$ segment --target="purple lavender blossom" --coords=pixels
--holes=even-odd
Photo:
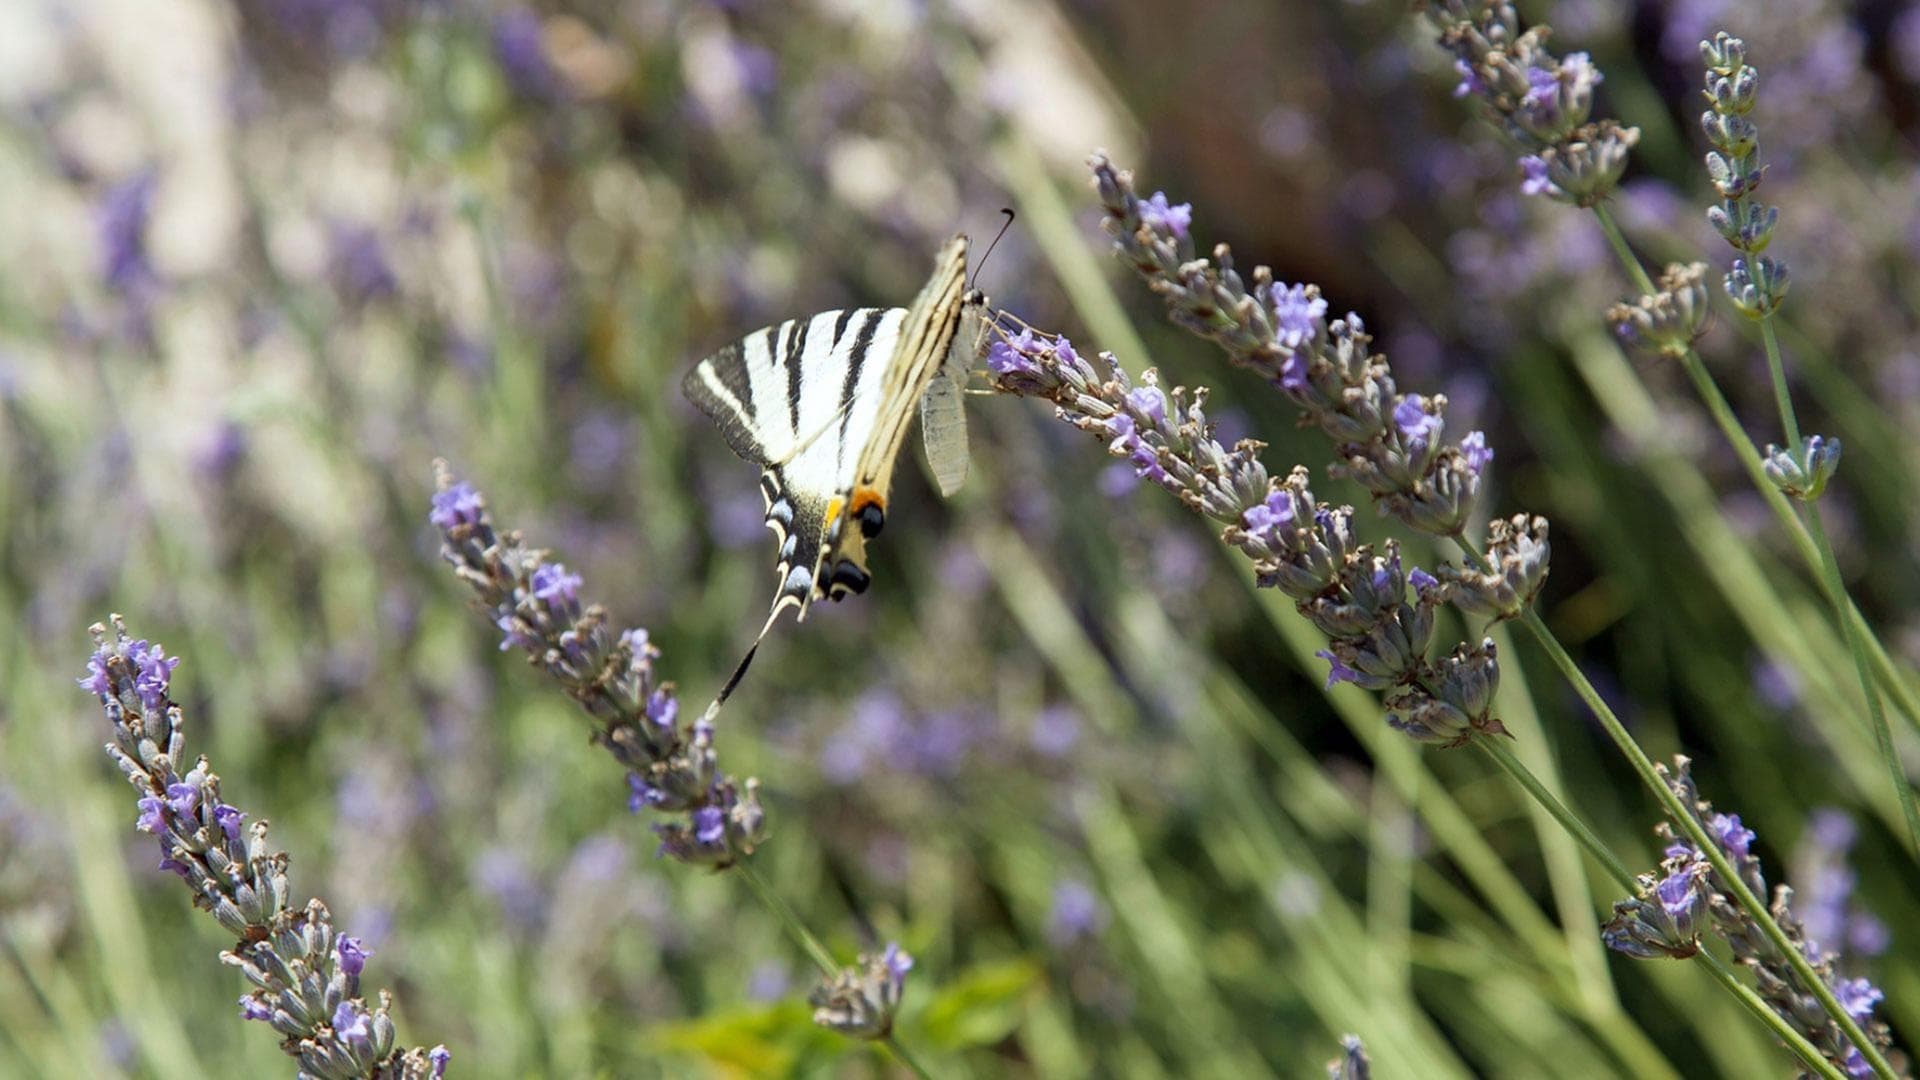
[[[1327,650],[1318,650],[1314,655],[1329,662],[1330,668],[1324,688],[1330,690],[1337,684],[1343,682],[1361,683],[1363,677],[1361,673],[1348,665],[1332,652]]]
[[[1549,178],[1547,161],[1538,154],[1523,155],[1519,160],[1523,176],[1521,188],[1523,194],[1532,196],[1553,194],[1554,186]]]
[[[255,989],[237,1001],[242,1019],[272,1022],[286,1052],[301,1062],[335,1061],[327,1075],[425,1080],[444,1070],[445,1054],[393,1046],[389,994],[381,992],[373,1010],[357,997],[368,952],[356,938],[337,934],[326,906],[316,898],[301,908],[289,907],[288,856],[267,848],[267,827],[257,823],[243,839],[240,824],[245,814],[220,799],[220,781],[203,755],[184,776],[174,770],[189,759],[178,708],[168,697],[170,678],[178,663],[158,645],[132,638],[116,615],[110,636],[107,626],[94,626],[95,652],[82,686],[96,695],[114,732],[106,751],[136,789],[140,813],[135,827],[158,838],[162,869],[177,875],[194,890],[196,906],[210,913],[233,946],[220,959],[238,968]]]
[[[1393,409],[1393,419],[1403,441],[1409,447],[1427,448],[1437,438],[1444,426],[1443,420],[1437,415],[1426,410],[1427,400],[1423,395],[1409,394]]]
[[[109,287],[126,296],[137,299],[157,281],[148,253],[146,236],[158,174],[150,168],[141,170],[110,188],[101,203],[96,220],[96,229],[102,253],[102,277]]]
[[[1484,432],[1476,430],[1470,432],[1462,438],[1459,445],[1465,457],[1467,467],[1476,478],[1482,474],[1486,466],[1494,460],[1494,451],[1487,446]]]
[[[341,968],[348,976],[357,978],[364,969],[367,958],[372,955],[372,951],[364,948],[359,938],[344,934],[339,936],[336,947]]]
[[[1071,879],[1056,882],[1052,894],[1047,933],[1049,941],[1056,947],[1061,947],[1081,938],[1098,935],[1106,926],[1108,914],[1098,895],[1083,882]]]
[[[516,7],[501,12],[492,19],[491,36],[494,56],[507,80],[515,92],[528,99],[539,102],[554,102],[565,97],[565,82],[546,54],[541,17],[536,12]]]
[[[1455,58],[1454,68],[1460,79],[1453,91],[1454,98],[1461,98],[1471,95],[1478,95],[1486,92],[1486,85],[1472,65],[1463,59]]]
[[[347,305],[358,308],[397,296],[400,284],[388,259],[378,232],[370,226],[336,220],[329,228],[329,275],[336,291]]]
[[[1153,196],[1142,202],[1140,211],[1142,219],[1156,229],[1164,229],[1181,238],[1187,237],[1192,219],[1192,208],[1190,202],[1171,206],[1163,192],[1156,192]]]
[[[462,482],[434,493],[429,521],[441,530],[451,530],[459,526],[473,526],[480,522],[484,509],[484,502],[477,491],[469,484]]]
[[[1327,301],[1307,285],[1276,282],[1270,289],[1270,296],[1273,304],[1276,342],[1289,349],[1297,349],[1304,343],[1318,336],[1328,308]],[[1304,371],[1297,376],[1304,385]],[[1283,375],[1283,385],[1287,382],[1288,376]],[[1299,388],[1288,384],[1287,389]]]

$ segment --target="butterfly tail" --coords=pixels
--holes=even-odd
[[[784,605],[776,605],[751,645],[738,663],[720,691],[702,715],[701,723],[712,723],[725,703],[743,679],[760,646],[785,607]]]

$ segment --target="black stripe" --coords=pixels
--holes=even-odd
[[[802,354],[811,320],[795,320],[790,324],[796,327],[788,339],[784,357],[788,381],[788,402],[792,428],[796,439],[804,437],[800,427],[800,413],[803,375],[799,361]]]
[[[866,316],[851,348],[840,399],[841,421],[840,439],[844,441],[852,413],[850,406],[858,385],[861,371],[868,354],[879,323],[885,319],[885,312],[863,308],[861,314]]]
[[[844,334],[849,323],[862,309],[853,309],[849,308],[842,311],[835,325],[831,342],[836,346]]]
[[[753,401],[745,357],[745,340],[724,347],[712,360],[711,365],[721,383],[734,397],[740,406],[740,412],[751,422],[753,418]]]

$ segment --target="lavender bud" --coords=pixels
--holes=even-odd
[[[1735,258],[1724,283],[1726,292],[1738,310],[1752,319],[1763,319],[1778,309],[1788,290],[1789,276],[1786,265],[1768,256],[1758,256],[1751,260]]]
[[[1808,501],[1818,498],[1837,469],[1842,453],[1841,440],[1816,434],[1805,437],[1799,447],[1791,450],[1769,444],[1763,462],[1763,471],[1776,487],[1792,498]]]
[[[1707,863],[1684,855],[1667,860],[1665,875],[1657,880],[1651,875],[1639,876],[1639,897],[1615,902],[1613,918],[1603,927],[1602,940],[1610,948],[1636,958],[1689,958],[1699,951],[1701,933],[1708,923],[1710,890],[1704,885],[1711,869]]]
[[[1710,310],[1705,279],[1707,266],[1703,261],[1689,264],[1669,264],[1657,283],[1657,291],[1651,296],[1643,295],[1633,304],[1616,304],[1606,314],[1617,336],[1628,344],[1671,357],[1683,356],[1705,330]]]
[[[1503,620],[1518,617],[1532,602],[1548,575],[1550,560],[1547,519],[1536,516],[1519,515],[1507,520],[1497,519],[1490,524],[1484,562],[1486,571],[1465,567],[1441,566],[1439,576],[1446,586],[1446,598],[1464,611]]]
[[[1603,120],[1574,131],[1565,143],[1544,148],[1521,159],[1523,174],[1523,194],[1544,195],[1558,201],[1582,207],[1594,206],[1608,197],[1624,173],[1630,151],[1639,142],[1639,128],[1622,127],[1612,120]]]
[[[881,955],[862,954],[855,965],[844,969],[831,979],[824,979],[809,996],[809,1003],[815,1006],[813,1019],[816,1024],[852,1038],[875,1040],[884,1038],[889,1034],[904,991],[906,973],[913,967],[913,959],[896,944],[890,943]]]

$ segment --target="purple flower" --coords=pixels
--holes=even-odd
[[[98,649],[90,658],[87,665],[88,675],[77,680],[78,685],[89,692],[102,697],[111,696],[112,686],[107,670],[107,651]]]
[[[630,772],[627,776],[630,793],[628,801],[629,812],[637,813],[646,808],[664,805],[670,798],[668,793],[651,785],[637,773]]]
[[[1053,890],[1047,934],[1054,946],[1062,946],[1084,936],[1098,934],[1106,925],[1107,913],[1098,896],[1084,883],[1076,880],[1065,880],[1056,884]]]
[[[1483,431],[1474,430],[1463,437],[1460,443],[1460,448],[1464,455],[1466,465],[1471,473],[1477,477],[1481,475],[1485,468],[1494,458],[1494,451],[1487,446]]]
[[[513,614],[501,614],[495,620],[495,626],[504,634],[499,648],[501,652],[515,647],[534,648],[539,645],[538,639],[521,631],[519,621]]]
[[[550,606],[569,605],[577,602],[577,591],[583,580],[579,575],[569,573],[562,563],[544,563],[536,568],[530,576],[530,584],[535,597],[547,602]]]
[[[1054,341],[1053,348],[1054,354],[1059,363],[1066,366],[1078,366],[1081,361],[1068,338],[1061,336]]]
[[[696,839],[703,845],[717,845],[723,842],[726,834],[726,815],[719,807],[707,806],[697,810],[692,814]]]
[[[263,1021],[271,1020],[274,1010],[263,1000],[255,995],[249,994],[238,999],[238,1004],[241,1011],[242,1018],[246,1020]]]
[[[1538,115],[1550,117],[1557,109],[1557,102],[1560,83],[1558,73],[1553,69],[1531,66],[1526,73],[1529,88],[1522,100],[1522,106]]]
[[[1156,231],[1167,231],[1179,238],[1185,238],[1188,234],[1192,218],[1192,210],[1190,202],[1171,206],[1163,192],[1156,192],[1152,197],[1139,203],[1139,212],[1143,221]]]
[[[1523,172],[1522,193],[1528,195],[1551,195],[1555,188],[1548,176],[1548,164],[1542,156],[1529,154],[1520,158],[1519,163]]]
[[[1750,857],[1750,846],[1756,835],[1752,830],[1744,828],[1738,815],[1720,814],[1716,813],[1708,823],[1710,833],[1719,841],[1721,845],[1737,858],[1743,860]]]
[[[1654,890],[1655,896],[1669,918],[1684,925],[1694,906],[1696,898],[1698,876],[1690,866],[1670,874],[1657,883]]]
[[[166,804],[162,799],[152,796],[143,796],[136,801],[140,812],[136,821],[136,829],[151,834],[158,834],[165,825],[164,808]]]
[[[246,815],[235,807],[223,803],[216,806],[214,813],[215,822],[222,828],[230,843],[239,843],[241,839],[241,824]]]
[[[1031,358],[1039,349],[1031,329],[1023,328],[1019,334],[1009,339],[996,340],[988,347],[987,364],[990,373],[996,375],[1021,374],[1036,374],[1040,370]],[[1059,344],[1064,345],[1064,337]]]
[[[1276,282],[1270,289],[1276,327],[1276,341],[1287,349],[1296,349],[1304,342],[1318,335],[1321,323],[1328,309],[1327,301],[1316,292],[1310,294],[1307,285]],[[1305,373],[1303,369],[1298,376],[1300,385],[1287,388],[1296,389],[1305,385]],[[1283,368],[1283,386],[1289,374]]]
[[[494,56],[507,80],[516,92],[524,97],[539,101],[551,101],[562,97],[563,84],[545,51],[542,23],[538,13],[522,8],[515,8],[500,13],[492,21],[491,34]]]
[[[892,998],[897,1001],[903,992],[905,977],[914,965],[913,958],[895,943],[890,942],[885,949],[882,959],[888,973],[892,990]]]
[[[1315,653],[1316,657],[1327,660],[1330,665],[1329,673],[1324,687],[1329,690],[1339,682],[1353,682],[1358,683],[1361,678],[1361,673],[1348,666],[1333,653],[1327,650],[1320,650]]]
[[[335,222],[329,230],[329,273],[336,289],[349,305],[360,306],[397,295],[399,288],[397,278],[389,263],[378,233],[370,226]]]
[[[1246,531],[1259,537],[1271,546],[1285,546],[1285,531],[1295,523],[1295,506],[1287,491],[1274,491],[1269,493],[1265,501],[1248,508],[1242,512],[1242,526]]]
[[[363,947],[360,939],[344,934],[338,937],[336,949],[341,968],[349,977],[358,977],[363,970],[367,959],[373,952]]]
[[[191,817],[196,813],[200,799],[200,789],[198,784],[178,782],[169,785],[166,791],[167,801],[170,809],[177,815],[184,817]]]
[[[671,731],[677,722],[678,710],[677,697],[664,689],[656,689],[647,701],[646,714],[649,721],[663,730]]]
[[[1416,566],[1408,575],[1408,581],[1418,594],[1424,594],[1430,589],[1439,585],[1438,578]]]
[[[331,1024],[337,1036],[344,1041],[357,1047],[363,1047],[371,1043],[371,1029],[367,1013],[351,1001],[342,1000],[338,1005],[332,1018]]]
[[[107,193],[98,211],[96,227],[102,253],[102,275],[109,287],[122,292],[138,292],[154,282],[155,275],[148,256],[145,238],[157,176],[153,169],[143,169],[112,187]]]
[[[172,673],[180,663],[180,658],[167,658],[162,647],[156,644],[148,647],[145,641],[136,641],[127,654],[136,670],[135,689],[144,707],[150,710],[159,710],[165,708]]]
[[[428,1054],[432,1069],[432,1080],[441,1080],[452,1057],[451,1052],[443,1045],[436,1045]]]
[[[1836,996],[1849,1015],[1858,1020],[1864,1020],[1870,1016],[1875,1006],[1884,999],[1884,993],[1864,978],[1839,980],[1835,986]]]
[[[477,525],[481,518],[485,502],[476,490],[467,482],[459,482],[434,494],[432,498],[432,509],[429,515],[430,522],[443,530],[449,530],[462,525]]]
[[[1040,711],[1034,718],[1029,740],[1035,750],[1050,757],[1062,757],[1079,742],[1080,720],[1078,715],[1072,708],[1062,705],[1052,705]]]
[[[1142,386],[1129,391],[1126,399],[1131,407],[1157,424],[1165,423],[1167,417],[1165,396],[1157,387]]]
[[[1455,59],[1454,68],[1460,77],[1460,81],[1453,90],[1453,97],[1461,98],[1471,94],[1476,95],[1484,94],[1486,90],[1485,84],[1473,66],[1463,59]]]
[[[1443,425],[1442,418],[1426,410],[1427,398],[1418,394],[1407,394],[1393,410],[1393,419],[1403,441],[1409,449],[1424,449],[1439,433]]]

